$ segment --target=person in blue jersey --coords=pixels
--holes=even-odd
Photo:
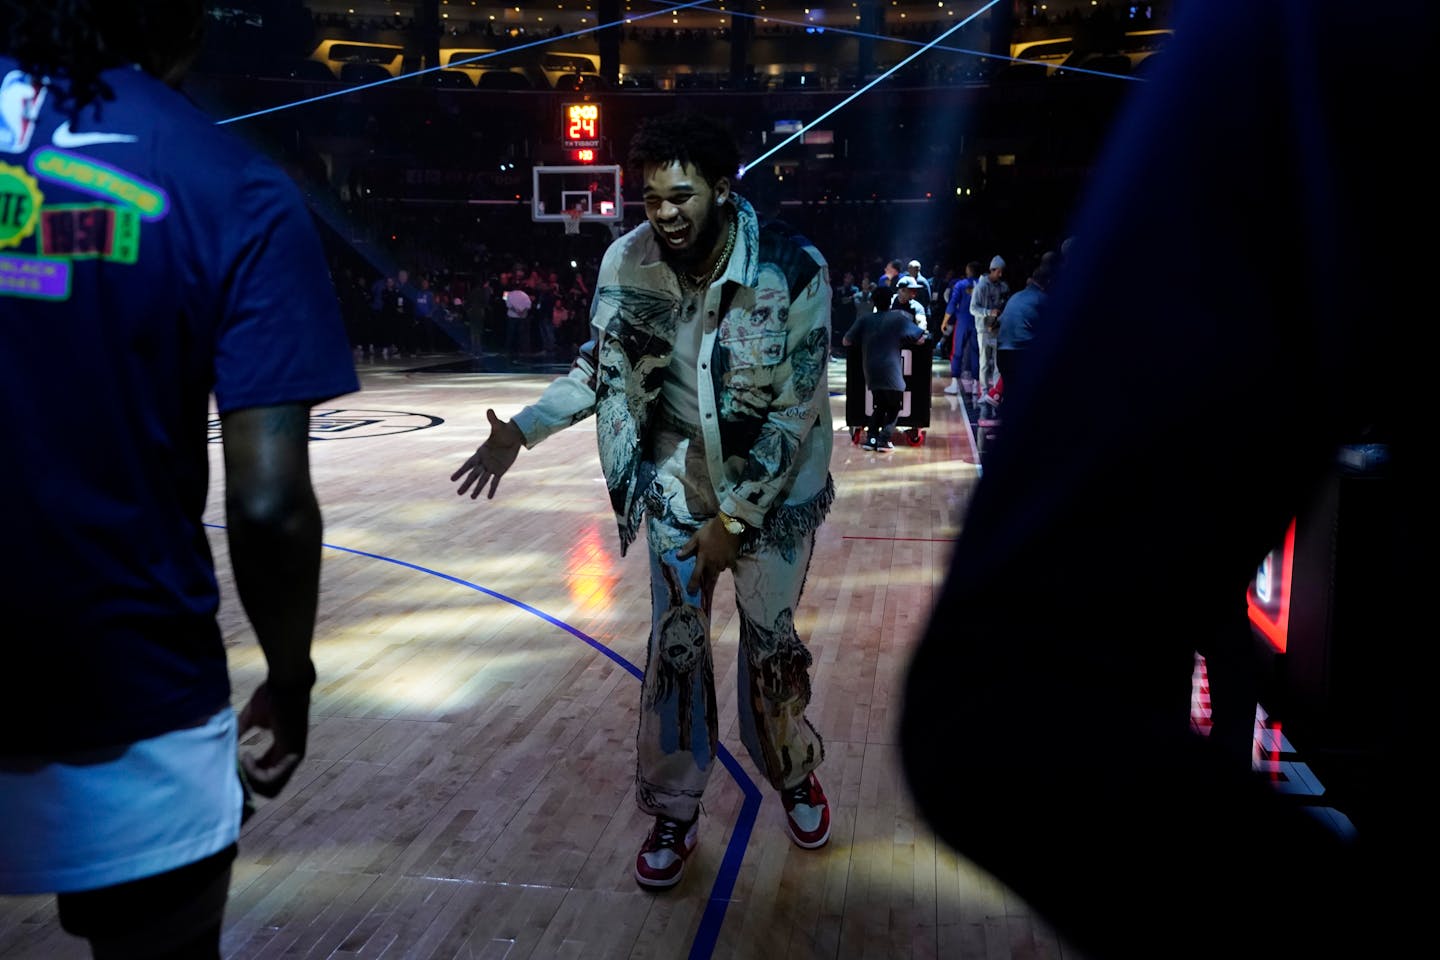
[[[236,739],[252,727],[270,731],[267,749],[238,759],[256,793],[277,795],[305,755],[313,668],[309,654],[317,601],[321,518],[308,474],[309,406],[358,388],[321,245],[300,194],[277,167],[221,131],[172,87],[197,48],[204,11],[200,0],[4,0],[0,7],[0,439],[8,464],[0,474],[0,507],[13,561],[0,585],[0,894],[56,893],[62,926],[89,941],[96,957],[215,957],[242,811]],[[238,591],[269,666],[267,677],[236,718],[216,612],[220,597],[202,518],[209,485],[209,402],[213,393],[223,446],[227,532]]]
[[[1005,431],[978,484],[929,626],[910,662],[900,731],[905,775],[923,817],[947,843],[1008,886],[1082,955],[1093,958],[1396,957],[1414,955],[1429,937],[1432,887],[1413,879],[1433,836],[1433,800],[1420,775],[1433,747],[1432,525],[1434,521],[1432,354],[1424,349],[1385,350],[1385,375],[1356,395],[1355,362],[1384,318],[1413,316],[1423,297],[1401,278],[1367,284],[1362,302],[1332,296],[1333,281],[1382,250],[1412,256],[1433,246],[1432,155],[1416,111],[1436,82],[1428,62],[1438,11],[1425,0],[1362,5],[1334,0],[1212,0],[1182,6],[1173,37],[1119,118],[1073,224],[1083,241],[1067,252],[1013,392],[1007,368]],[[1326,680],[1339,704],[1360,704],[1310,757],[1326,791],[1308,804],[1237,762],[1231,744],[1193,731],[1190,704],[1196,651],[1255,640],[1233,630],[1248,584],[1295,517],[1319,514],[1322,543],[1339,542],[1333,568],[1308,574],[1361,612],[1331,636],[1313,622],[1329,615],[1324,602],[1292,600],[1293,634],[1335,644]],[[1362,540],[1344,540],[1315,502],[1334,495],[1345,449],[1363,444],[1388,451],[1384,476],[1371,478]],[[1217,249],[1236,265],[1222,298],[1206,297]],[[1101,369],[1108,398],[1099,417],[1084,403]],[[1232,427],[1222,396],[1254,400]],[[1353,831],[1317,810],[1315,801],[1343,813]]]
[[[951,382],[944,390],[945,394],[958,395],[962,388],[961,383],[962,375],[967,369],[973,382],[978,376],[978,345],[970,311],[970,294],[983,269],[978,261],[971,261],[966,265],[965,275],[952,286],[942,321],[942,334],[953,334],[950,362]]]
[[[490,435],[452,477],[466,491],[493,493],[521,450],[594,415],[601,460],[624,552],[644,530],[650,555],[653,614],[637,741],[636,803],[655,821],[634,862],[636,882],[650,890],[675,887],[697,845],[700,804],[718,755],[719,719],[709,633],[712,592],[722,572],[732,572],[740,621],[739,720],[741,740],[783,805],[788,836],[799,847],[812,850],[828,843],[830,807],[815,772],[825,758],[823,741],[808,719],[811,654],[795,627],[817,530],[833,504],[831,412],[827,390],[831,297],[826,260],[807,240],[776,220],[762,223],[751,205],[732,190],[741,159],[731,134],[714,118],[684,113],[648,118],[632,140],[629,160],[642,174],[647,221],[610,245],[602,261],[591,312],[593,340],[584,346],[569,375],[552,382],[538,400],[504,423],[489,410]]]

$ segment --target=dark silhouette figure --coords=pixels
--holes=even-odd
[[[1006,395],[1006,441],[986,464],[931,625],[911,665],[902,724],[905,771],[923,814],[945,840],[1010,885],[1088,957],[1399,956],[1414,927],[1420,885],[1401,879],[1426,823],[1410,768],[1419,750],[1429,640],[1406,643],[1404,623],[1424,623],[1413,555],[1433,510],[1418,488],[1415,441],[1422,412],[1417,350],[1384,349],[1383,375],[1357,383],[1357,354],[1386,330],[1407,342],[1415,287],[1370,275],[1360,295],[1335,296],[1334,283],[1360,265],[1416,257],[1434,220],[1419,208],[1431,197],[1409,103],[1428,102],[1423,46],[1435,31],[1427,4],[1216,1],[1185,6],[1171,46],[1118,124],[1076,225],[1083,242],[1070,252],[1020,390]],[[1189,728],[1192,655],[1235,628],[1237,605],[1258,564],[1327,477],[1340,446],[1364,440],[1390,445],[1392,510],[1368,564],[1386,566],[1394,601],[1375,605],[1370,635],[1350,642],[1397,645],[1381,705],[1364,733],[1376,776],[1341,791],[1359,838],[1347,844]],[[1108,370],[1104,416],[1076,417],[1097,369]],[[1215,252],[1233,266],[1216,296]]]

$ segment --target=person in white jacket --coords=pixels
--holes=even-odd
[[[491,435],[453,476],[461,493],[493,492],[521,448],[594,415],[602,464],[619,528],[622,553],[634,540],[645,517],[652,580],[653,616],[637,747],[637,802],[655,823],[636,859],[635,879],[648,889],[674,887],[696,845],[699,804],[715,762],[718,728],[709,617],[713,588],[722,570],[732,570],[741,625],[738,675],[741,736],[754,762],[780,794],[791,840],[807,849],[829,840],[830,810],[814,771],[824,759],[823,741],[806,718],[811,656],[793,625],[817,530],[835,497],[828,466],[833,434],[827,387],[831,295],[825,261],[809,242],[779,225],[761,226],[752,207],[731,190],[740,159],[730,134],[709,118],[677,115],[649,120],[635,137],[629,159],[643,174],[647,222],[611,244],[603,259],[591,313],[592,336],[567,376],[552,382],[540,399],[504,423],[490,410]]]
[[[977,380],[977,400],[987,397],[997,378],[996,355],[999,325],[999,317],[1009,293],[1009,288],[1003,279],[1006,263],[1000,256],[996,254],[990,262],[988,272],[978,280],[972,293],[970,308],[975,324],[979,357],[979,368]]]

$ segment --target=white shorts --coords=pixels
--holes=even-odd
[[[237,772],[236,716],[228,706],[202,724],[112,750],[81,752],[57,759],[0,760],[0,894],[60,893],[97,889],[166,872],[214,854],[235,842],[239,834],[242,798]]]

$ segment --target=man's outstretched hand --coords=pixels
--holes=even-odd
[[[470,458],[450,478],[452,482],[464,479],[457,491],[457,495],[463,495],[469,490],[472,500],[477,498],[488,481],[489,487],[486,499],[493,499],[500,479],[514,463],[524,442],[523,433],[511,422],[500,421],[492,409],[487,409],[486,414],[491,426],[491,433]]]

